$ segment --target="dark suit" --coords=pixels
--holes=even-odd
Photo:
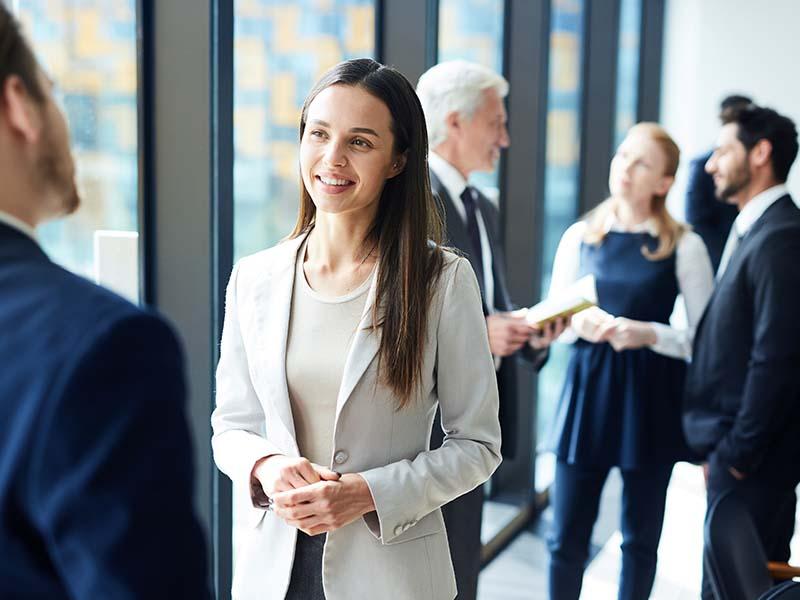
[[[177,340],[165,322],[52,263],[31,238],[0,222],[0,408],[0,597],[18,600],[208,598],[204,540],[192,508],[193,475],[189,436],[183,410],[185,395],[182,358]]]
[[[717,198],[712,176],[705,172],[705,165],[713,154],[710,152],[700,157],[696,158],[690,162],[686,195],[685,210],[687,221],[703,240],[707,248],[715,273],[718,269],[722,253],[733,222],[737,215],[737,208]]]
[[[800,289],[800,212],[787,194],[771,205],[742,238],[715,290],[696,332],[692,362],[688,371],[685,403],[684,426],[689,444],[702,455],[708,457],[710,472],[708,488],[709,504],[727,489],[736,489],[751,512],[770,560],[788,559],[788,543],[793,523],[793,490],[800,480],[800,324],[797,314],[797,294]],[[740,481],[729,475],[730,466],[744,474],[746,479]],[[787,518],[787,504],[791,502],[791,518]]]
[[[483,500],[483,489],[480,487],[446,505],[442,509],[447,530],[457,583],[459,600],[473,600],[477,594],[477,582],[480,569],[480,536]],[[517,406],[517,369],[516,356],[503,358],[497,374],[500,404],[499,416],[502,433],[502,452],[504,457],[513,457],[516,450]],[[499,312],[514,310],[506,285],[504,253],[499,238],[500,225],[498,211],[486,197],[478,193],[478,205],[485,227],[492,255],[492,273],[494,281],[494,309]],[[446,243],[462,252],[477,273],[481,257],[476,257],[472,251],[466,226],[445,187],[435,174],[431,173],[432,192],[439,198],[444,212],[444,219],[447,236]],[[535,369],[541,368],[547,357],[547,351],[536,352],[526,345],[517,353],[530,361]],[[433,428],[432,447],[440,446],[443,439],[443,432],[438,424]],[[484,281],[478,280],[484,306],[484,314],[489,314],[485,297]]]

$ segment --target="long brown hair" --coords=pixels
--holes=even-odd
[[[660,196],[654,195],[651,201],[651,213],[657,227],[658,244],[654,251],[646,246],[642,246],[642,253],[649,260],[661,260],[672,255],[681,237],[689,229],[686,225],[679,222],[670,215],[666,206],[666,195]],[[665,129],[656,123],[648,122],[642,122],[635,125],[629,130],[627,135],[642,133],[658,144],[667,160],[663,176],[674,177],[677,171],[680,157],[679,147]],[[607,233],[605,226],[609,214],[613,213],[616,201],[609,197],[586,215],[587,228],[583,239],[588,243],[598,245],[602,243]]]
[[[301,114],[300,140],[304,134],[309,106],[321,91],[333,85],[358,86],[382,101],[391,113],[395,155],[406,154],[406,166],[400,174],[386,181],[379,202],[377,215],[363,243],[365,248],[375,246],[379,253],[378,280],[372,317],[373,329],[382,329],[378,363],[379,375],[398,397],[397,408],[402,409],[410,403],[421,382],[422,363],[428,323],[428,310],[436,283],[443,267],[443,254],[441,248],[443,226],[431,192],[427,163],[428,143],[423,111],[413,87],[399,71],[369,59],[355,59],[340,63],[324,74],[306,98]],[[301,199],[297,221],[291,237],[298,237],[314,227],[316,208],[301,178]]]

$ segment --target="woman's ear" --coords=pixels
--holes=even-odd
[[[398,155],[393,161],[390,168],[389,174],[387,179],[391,179],[399,174],[404,170],[407,163],[407,151]]]
[[[663,176],[656,187],[656,195],[661,196],[666,196],[672,186],[674,182],[675,178],[674,176]]]

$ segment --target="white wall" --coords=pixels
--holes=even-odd
[[[669,197],[669,206],[676,216],[683,218],[683,201],[688,160],[711,148],[719,128],[717,116],[720,99],[732,93],[742,93],[753,98],[756,103],[770,107],[791,118],[800,126],[800,2],[796,0],[667,0],[665,22],[661,107],[662,122],[678,143],[682,151],[682,163],[676,183]],[[796,200],[800,195],[800,159],[790,172],[789,187]]]

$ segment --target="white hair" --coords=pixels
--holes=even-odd
[[[471,119],[484,100],[483,93],[490,88],[496,90],[501,99],[508,95],[509,85],[506,79],[492,70],[479,64],[461,60],[454,60],[441,63],[427,70],[420,78],[416,88],[425,116],[430,148],[435,148],[447,139],[446,118],[450,113],[455,112],[467,119]]]

